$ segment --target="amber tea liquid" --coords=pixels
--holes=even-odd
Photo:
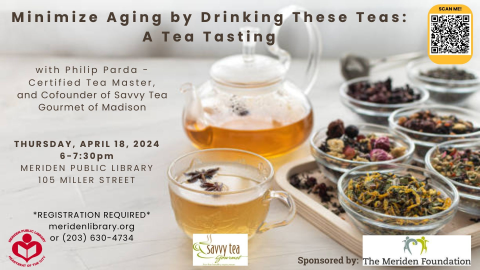
[[[280,155],[290,151],[299,146],[307,139],[311,132],[313,127],[313,113],[311,110],[306,116],[295,122],[288,124],[284,124],[270,120],[263,120],[246,116],[239,119],[230,121],[218,126],[199,127],[196,122],[186,123],[185,129],[187,134],[194,144],[201,149],[208,148],[235,148],[250,151],[266,157],[270,157]]]
[[[175,190],[170,187],[170,194],[172,206],[178,224],[191,238],[193,234],[248,234],[250,238],[254,235],[265,219],[269,209],[268,192],[260,193],[248,192],[235,194],[217,195],[209,195],[176,188]],[[237,165],[233,164],[221,166],[219,171],[210,181],[223,183],[227,191],[240,191],[259,185],[258,181],[245,177],[232,174],[236,170],[243,170]],[[188,177],[181,175],[177,182],[189,188],[204,191],[200,186],[200,181],[193,183],[188,183]],[[211,166],[204,168],[206,169],[213,168]]]

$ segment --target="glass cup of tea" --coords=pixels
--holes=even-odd
[[[190,237],[194,234],[248,234],[249,238],[253,237],[256,233],[261,233],[273,228],[288,225],[293,219],[296,212],[294,201],[288,193],[281,191],[275,191],[271,190],[274,172],[272,164],[266,159],[254,153],[233,149],[208,149],[189,153],[173,161],[168,170],[170,198],[177,222],[181,229]],[[277,222],[265,222],[270,203],[274,199],[280,199],[288,208],[288,213],[285,219]]]

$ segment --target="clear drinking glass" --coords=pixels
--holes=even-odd
[[[271,190],[274,171],[273,167],[269,161],[259,155],[246,151],[231,149],[208,149],[189,153],[173,161],[168,170],[170,198],[177,222],[181,229],[190,237],[194,234],[248,234],[250,239],[257,233],[289,224],[295,216],[296,208],[293,200],[287,192]],[[212,183],[223,183],[222,191],[207,191],[199,186],[201,182],[189,183],[185,173],[212,169],[219,168],[218,172],[208,181]],[[281,200],[288,208],[288,213],[286,219],[276,222],[265,222],[271,200],[276,198]]]

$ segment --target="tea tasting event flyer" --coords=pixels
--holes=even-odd
[[[352,269],[395,266],[451,269],[458,266],[480,267],[480,95],[480,63],[477,55],[479,2],[471,0],[457,1],[306,0],[256,1],[185,0],[171,1],[112,1],[6,0],[0,6],[0,119],[2,176],[0,191],[0,269],[116,270],[121,269],[206,269],[210,266],[242,266],[249,269]]]

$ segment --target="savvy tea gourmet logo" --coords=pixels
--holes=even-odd
[[[193,234],[193,266],[248,266],[248,234]]]
[[[39,264],[44,261],[45,257],[42,253],[43,251],[43,247],[41,243],[45,241],[44,237],[39,233],[33,230],[25,229],[17,232],[11,236],[8,242],[11,243],[11,249],[13,256],[9,256],[10,261],[19,266],[24,267],[30,267],[35,266]]]

